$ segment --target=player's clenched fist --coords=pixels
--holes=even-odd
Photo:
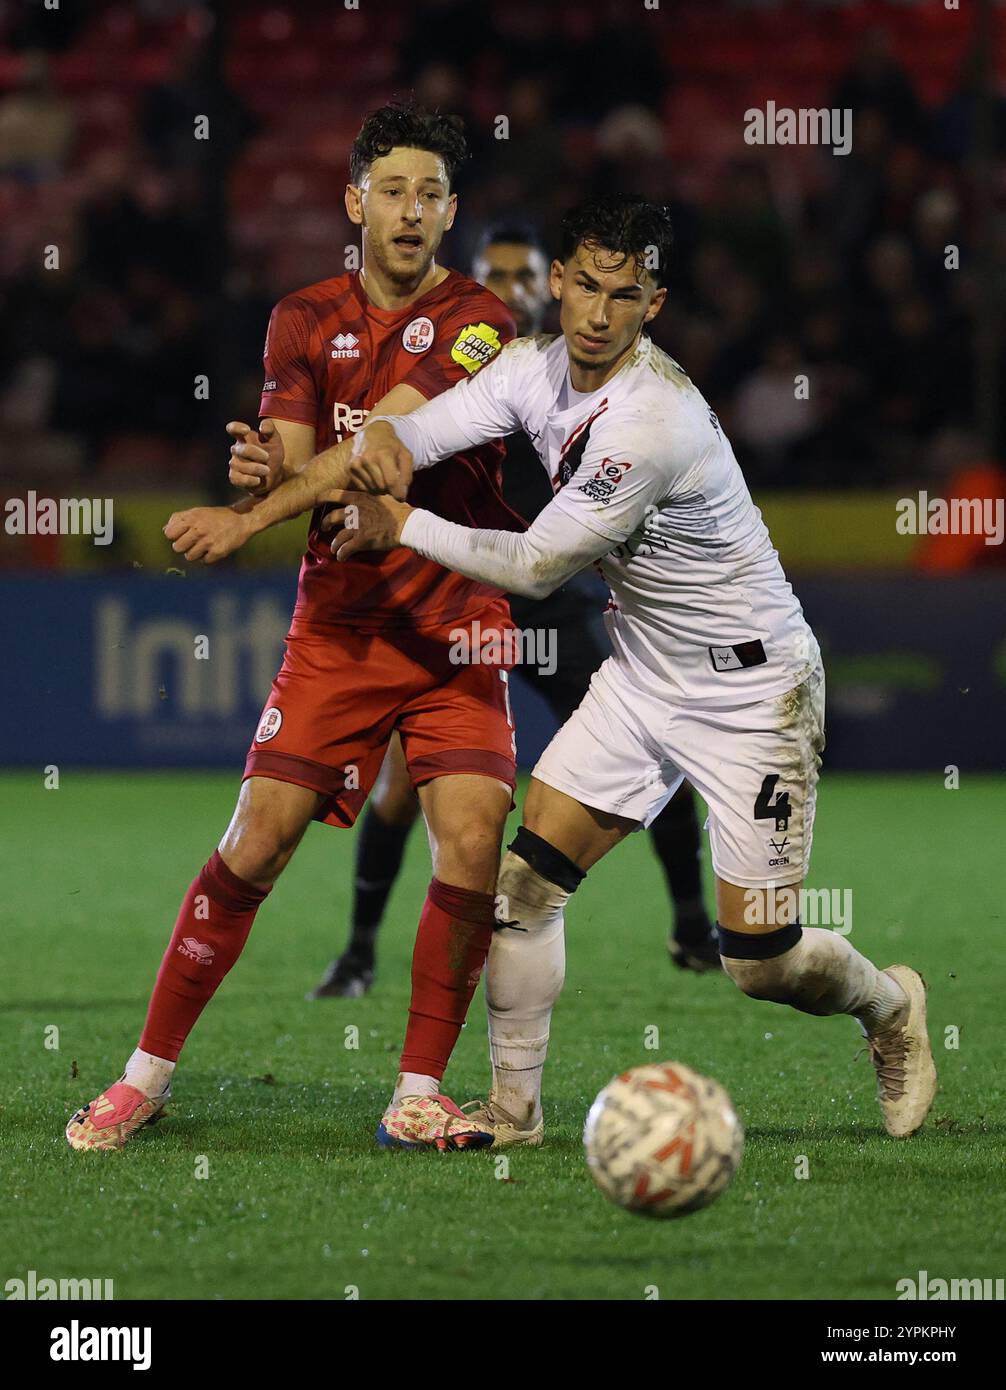
[[[339,529],[331,545],[331,551],[339,561],[344,561],[360,550],[388,550],[396,547],[400,542],[401,531],[406,519],[413,509],[407,504],[385,493],[378,495],[348,491],[333,497],[339,503],[322,518],[322,529],[328,531]]]
[[[235,441],[230,448],[229,480],[232,485],[258,495],[269,493],[283,478],[284,448],[282,439],[273,421],[265,419],[257,430],[243,422],[231,421],[225,428]]]
[[[351,486],[376,494],[389,493],[400,501],[404,501],[412,476],[412,455],[399,439],[392,426],[383,420],[366,427],[357,438],[349,462],[349,481]]]
[[[198,507],[172,514],[163,532],[171,542],[173,550],[193,562],[201,560],[209,564],[224,558],[240,548],[252,533],[247,514],[238,513],[228,507]]]

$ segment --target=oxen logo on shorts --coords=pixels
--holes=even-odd
[[[422,316],[411,321],[403,331],[402,340],[404,347],[408,352],[417,354],[425,351],[432,345],[434,338],[434,326],[430,318]]]
[[[271,740],[280,730],[283,720],[282,712],[277,707],[271,707],[264,712],[255,736],[255,741],[261,743]]]

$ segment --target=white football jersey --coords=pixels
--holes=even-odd
[[[598,538],[599,567],[612,593],[606,621],[616,660],[628,666],[637,684],[668,699],[706,708],[738,706],[779,694],[804,681],[820,660],[819,650],[716,416],[680,366],[643,334],[634,353],[612,379],[593,393],[577,393],[571,388],[565,339],[543,336],[514,340],[483,370],[393,424],[420,468],[473,443],[523,430],[534,444],[556,495],[539,520],[556,508]]]

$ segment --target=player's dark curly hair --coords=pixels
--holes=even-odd
[[[453,183],[455,171],[468,156],[463,119],[459,116],[430,111],[412,102],[390,103],[368,114],[353,144],[350,159],[350,174],[352,185],[359,186],[374,160],[386,155],[395,147],[405,147],[427,151],[442,157],[449,182]]]
[[[669,208],[650,202],[638,195],[622,194],[607,194],[588,199],[571,210],[561,219],[560,258],[565,264],[579,245],[601,248],[621,256],[618,269],[634,256],[639,267],[647,269],[660,286],[666,284],[669,273],[673,234]]]

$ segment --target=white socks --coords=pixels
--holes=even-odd
[[[565,974],[564,908],[570,894],[535,872],[522,858],[508,851],[504,858],[497,883],[498,921],[487,960],[486,993],[493,1075],[492,1099],[513,1116],[519,1127],[532,1128],[541,1117],[540,1096],[542,1072],[546,1056],[552,1007],[561,991]]]
[[[786,1003],[801,1011],[820,1016],[847,1013],[857,1018],[867,1036],[891,1026],[908,1001],[900,985],[852,947],[846,937],[822,928],[804,928],[799,942],[783,954],[767,959],[722,958],[725,972],[751,997]]]
[[[152,1099],[158,1098],[168,1091],[176,1063],[161,1058],[137,1048],[126,1063],[124,1079]],[[396,1106],[404,1096],[431,1095],[439,1093],[441,1084],[436,1078],[422,1074],[400,1073],[397,1082],[391,1104]]]
[[[435,1095],[440,1093],[442,1082],[429,1075],[406,1072],[401,1072],[398,1076],[396,1086],[390,1103],[391,1107],[397,1106],[405,1096]]]
[[[125,1081],[144,1093],[151,1099],[157,1099],[169,1090],[171,1079],[176,1063],[156,1056],[137,1048],[127,1061],[124,1074]]]

